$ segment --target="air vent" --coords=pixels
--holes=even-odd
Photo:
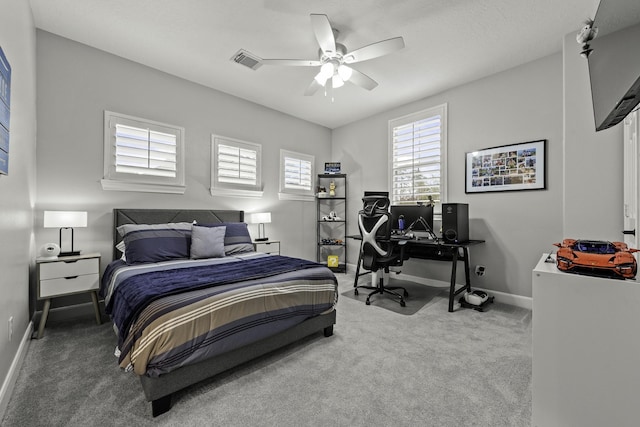
[[[238,50],[231,59],[231,60],[237,63],[252,69],[255,70],[259,68],[262,64],[260,58],[243,49]]]

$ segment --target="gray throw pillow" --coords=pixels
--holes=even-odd
[[[225,257],[224,242],[226,227],[205,227],[194,225],[193,224],[191,236],[191,244],[190,257],[193,259]]]

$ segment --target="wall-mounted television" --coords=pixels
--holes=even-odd
[[[598,30],[595,38],[589,42],[591,50],[588,56],[588,65],[596,131],[604,130],[622,121],[640,102],[640,0],[601,0],[592,26]]]

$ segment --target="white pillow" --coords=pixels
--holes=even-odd
[[[193,225],[192,229],[190,255],[191,259],[212,258],[225,257],[224,241],[226,230],[226,226],[212,227],[206,227]]]

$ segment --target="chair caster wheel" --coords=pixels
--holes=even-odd
[[[409,295],[407,291],[405,289],[404,293],[404,297],[408,297]]]
[[[354,295],[357,295],[355,296],[359,295],[359,293],[357,289],[354,289]]]
[[[370,305],[370,301],[368,300],[366,300],[365,304],[368,305]]]

